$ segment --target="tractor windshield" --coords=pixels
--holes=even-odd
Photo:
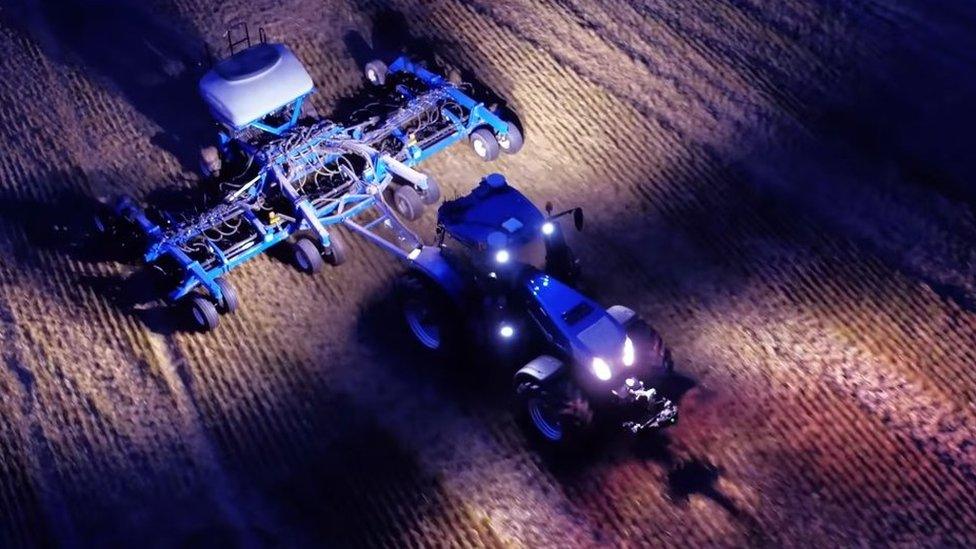
[[[522,264],[531,266],[539,270],[545,270],[547,255],[547,247],[545,242],[540,238],[536,238],[517,246],[513,251],[513,260]]]

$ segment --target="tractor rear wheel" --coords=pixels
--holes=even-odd
[[[443,291],[433,282],[426,277],[416,272],[408,272],[399,279],[397,285],[397,295],[406,324],[414,338],[427,350],[443,355],[449,355],[459,343],[459,319],[455,308]]]

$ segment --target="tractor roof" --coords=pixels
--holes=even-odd
[[[491,174],[482,180],[478,186],[469,194],[453,200],[444,202],[438,210],[438,220],[449,234],[466,245],[479,248],[497,247],[523,244],[538,236],[540,227],[545,221],[543,214],[521,193],[509,185],[501,174]]]
[[[311,92],[313,88],[313,82],[302,64],[288,48],[280,44],[259,44],[241,51],[217,63],[200,81],[200,93],[216,118],[236,128],[241,128]]]

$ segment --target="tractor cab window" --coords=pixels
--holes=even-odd
[[[540,238],[534,238],[527,242],[516,247],[514,251],[513,257],[516,262],[533,267],[540,270],[545,270],[547,254],[547,247],[545,241]]]

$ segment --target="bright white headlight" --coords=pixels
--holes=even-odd
[[[553,234],[555,230],[554,224],[550,222],[545,222],[541,227],[541,231],[544,235],[548,236]]]
[[[501,249],[496,252],[495,257],[495,261],[500,264],[506,264],[510,259],[510,253],[506,249]]]
[[[503,338],[507,339],[512,337],[515,332],[513,327],[506,324],[502,324],[499,329],[499,335]]]
[[[624,343],[622,355],[622,361],[625,366],[632,366],[635,361],[635,348],[633,343],[631,339],[627,337]]]
[[[595,376],[602,381],[607,381],[613,376],[609,365],[603,358],[595,357],[592,362],[592,369]]]

